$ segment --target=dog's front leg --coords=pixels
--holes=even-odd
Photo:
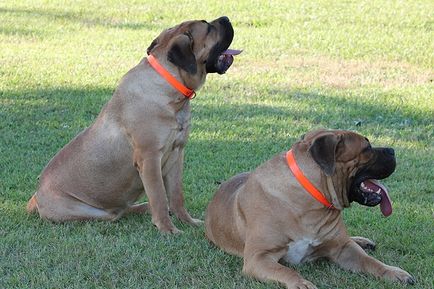
[[[164,177],[163,176],[164,183],[169,201],[169,207],[171,212],[174,213],[177,218],[183,222],[186,223],[197,226],[204,223],[200,220],[192,218],[185,208],[184,203],[184,199],[182,185],[183,166],[184,160],[184,148],[176,148],[171,154],[165,165],[163,169]]]
[[[348,241],[343,243],[344,245],[330,251],[330,259],[331,259],[343,268],[355,272],[360,272],[369,273],[377,277],[409,284],[414,284],[415,280],[409,273],[397,267],[387,265],[368,255],[357,243],[350,238]]]
[[[244,260],[243,273],[261,280],[270,280],[279,282],[285,284],[288,289],[318,289],[315,285],[305,279],[295,271],[279,263],[278,262],[286,252],[287,248],[283,248],[280,250],[272,250],[265,248],[261,249],[247,242],[244,251]]]
[[[147,196],[149,201],[150,209],[152,216],[152,223],[161,231],[167,233],[173,233],[173,234],[181,232],[173,224],[169,217],[168,204],[162,176],[161,165],[161,154],[153,152],[147,154],[135,153],[134,162],[140,175]]]

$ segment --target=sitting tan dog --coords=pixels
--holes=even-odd
[[[198,89],[205,81],[207,73],[225,73],[232,63],[234,55],[241,51],[227,49],[233,40],[234,32],[228,17],[221,17],[211,22],[201,21],[189,21],[164,31],[153,41],[147,51],[149,56],[143,59],[123,77],[112,98],[104,107],[94,123],[78,135],[69,143],[50,161],[41,174],[39,188],[30,200],[27,207],[28,212],[38,212],[42,218],[60,222],[72,220],[115,220],[127,212],[146,212],[149,208],[152,215],[152,221],[161,232],[175,233],[179,232],[169,217],[169,211],[175,214],[181,221],[195,225],[202,222],[192,218],[186,210],[183,203],[182,180],[184,147],[188,137],[190,122],[190,100],[194,95],[194,89]],[[149,203],[134,204],[144,193],[148,197]]]
[[[280,154],[260,166],[252,172],[239,174],[221,185],[208,207],[205,221],[207,238],[219,247],[227,252],[244,258],[243,272],[256,278],[274,280],[283,283],[289,288],[316,288],[312,283],[304,279],[297,272],[279,263],[284,262],[294,265],[324,257],[329,259],[348,270],[367,273],[390,280],[413,284],[415,279],[408,273],[399,268],[387,265],[366,254],[363,249],[373,248],[375,244],[370,240],[360,237],[349,237],[342,219],[341,212],[344,208],[349,207],[351,201],[370,206],[381,204],[381,210],[386,217],[391,214],[392,207],[387,190],[378,180],[385,178],[393,173],[396,165],[395,161],[394,150],[390,148],[372,148],[367,138],[353,132],[337,130],[319,130],[308,133],[301,141],[294,144],[289,152]]]

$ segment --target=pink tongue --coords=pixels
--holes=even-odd
[[[368,180],[377,186],[381,189],[381,200],[380,207],[382,214],[386,217],[390,216],[392,213],[392,206],[390,197],[389,197],[387,188],[378,181],[373,179]]]
[[[243,50],[228,49],[223,52],[221,53],[224,55],[236,55],[240,54]]]
[[[387,192],[387,191],[382,190],[381,193],[382,199],[380,205],[381,211],[386,218],[392,214],[392,206],[390,198]]]

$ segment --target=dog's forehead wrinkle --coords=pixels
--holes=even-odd
[[[170,28],[163,31],[160,36],[166,39],[169,38],[175,37],[176,35],[181,34],[187,31],[189,27],[189,26],[181,24]]]

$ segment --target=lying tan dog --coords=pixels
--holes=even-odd
[[[367,139],[353,132],[337,130],[319,130],[307,134],[302,140],[294,144],[288,154],[283,153],[266,162],[250,173],[239,174],[221,185],[208,207],[205,221],[207,238],[227,252],[244,258],[243,272],[260,279],[274,280],[283,283],[289,288],[316,288],[312,283],[304,279],[295,271],[279,263],[284,262],[295,265],[322,257],[328,258],[347,270],[370,273],[377,277],[413,284],[414,280],[410,274],[396,267],[386,265],[365,253],[363,249],[372,248],[376,245],[370,240],[360,237],[348,237],[340,212],[354,201],[364,205],[373,206],[380,204],[383,215],[391,215],[391,204],[386,188],[376,179],[383,179],[392,174],[395,168],[394,150],[390,148],[372,148]]]
[[[227,50],[233,39],[234,33],[232,25],[227,17],[221,17],[209,23],[205,21],[189,21],[164,31],[153,41],[147,51],[149,56],[143,59],[123,77],[112,98],[105,106],[94,123],[82,132],[62,149],[48,164],[41,174],[39,188],[28,203],[27,210],[31,212],[39,211],[40,217],[55,221],[82,220],[96,219],[103,220],[115,220],[127,212],[145,212],[150,209],[153,223],[163,232],[175,233],[179,232],[169,217],[169,211],[175,214],[181,221],[195,225],[202,222],[192,218],[186,210],[183,203],[182,180],[184,147],[189,133],[190,113],[190,99],[194,94],[194,89],[198,89],[205,81],[207,73],[224,73],[232,64],[234,55],[241,51]],[[150,203],[134,204],[145,192]]]

